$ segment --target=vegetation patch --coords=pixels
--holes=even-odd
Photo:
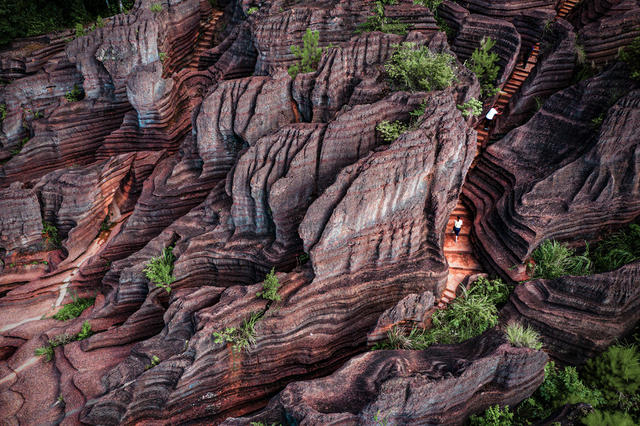
[[[356,34],[359,34],[363,32],[370,32],[377,31],[401,35],[406,35],[409,25],[401,23],[398,19],[389,19],[385,14],[384,3],[381,1],[377,1],[372,8],[373,15],[369,16],[365,22],[359,25]],[[387,4],[395,4],[395,2],[393,3],[387,2]]]
[[[494,52],[490,52],[497,42],[491,38],[482,38],[480,48],[476,48],[469,59],[465,62],[465,66],[470,70],[475,73],[480,83],[482,91],[482,96],[485,98],[490,97],[496,94],[498,89],[495,85],[499,70],[498,62],[500,57]]]
[[[630,70],[630,78],[640,80],[640,35],[633,40],[631,44],[620,51],[619,56],[620,60],[626,63]]]
[[[390,121],[383,121],[376,126],[376,130],[380,133],[382,140],[386,143],[390,143],[397,139],[400,135],[409,130],[409,125],[405,124],[400,121],[388,122]]]
[[[163,8],[162,4],[160,3],[154,3],[150,5],[150,10],[155,13],[159,13],[162,12]]]
[[[176,259],[172,252],[173,247],[168,247],[163,249],[160,255],[152,258],[143,270],[147,278],[159,288],[163,288],[169,293],[172,291],[170,286],[175,280],[172,274],[173,272],[173,265]]]
[[[43,356],[46,363],[53,359],[55,347],[63,346],[74,341],[78,341],[83,340],[89,337],[93,334],[90,323],[88,321],[84,321],[80,332],[74,335],[64,334],[56,336],[48,341],[47,345],[36,349],[34,353],[37,356]]]
[[[247,11],[247,15],[251,15],[258,11],[259,9],[259,8],[255,6],[251,6]]]
[[[156,366],[160,363],[160,359],[158,356],[154,355],[151,358],[150,362],[151,363],[145,366],[145,370],[147,370]]]
[[[455,60],[453,56],[446,53],[434,53],[426,46],[417,47],[415,43],[405,42],[401,44],[393,45],[395,51],[384,67],[396,90],[423,91],[441,90],[450,86],[456,79],[454,64]]]
[[[489,408],[481,415],[472,415],[469,420],[469,424],[472,426],[512,426],[514,423],[514,413],[511,412],[508,406],[502,408],[498,405],[494,405]]]
[[[288,69],[290,76],[295,79],[298,73],[306,73],[315,71],[325,49],[319,47],[319,31],[312,31],[308,27],[303,37],[303,47],[295,46],[291,46],[290,50],[299,61],[295,64],[291,65]]]
[[[219,344],[232,343],[233,345],[233,350],[239,352],[255,343],[255,326],[265,313],[260,311],[251,313],[248,317],[244,319],[240,327],[228,327],[224,330],[220,332],[213,332],[214,342]]]
[[[57,313],[52,316],[52,318],[61,321],[66,321],[71,319],[76,318],[81,315],[83,311],[94,304],[96,298],[78,298],[75,294],[72,298],[72,302],[64,305]]]
[[[69,102],[76,102],[84,98],[84,92],[82,88],[81,88],[76,84],[74,84],[73,89],[68,92],[64,95],[65,99]]]
[[[640,225],[636,224],[630,224],[625,228],[611,234],[606,238],[597,244],[591,255],[593,261],[594,269],[596,273],[611,271],[640,258]]]
[[[538,350],[542,349],[542,345],[539,334],[533,329],[528,326],[525,327],[519,323],[513,323],[507,324],[506,331],[507,337],[511,345],[515,347],[524,347]]]
[[[263,290],[258,292],[256,295],[264,299],[274,301],[280,301],[281,299],[280,295],[278,294],[278,290],[280,285],[274,271],[273,267],[270,272],[266,276],[263,282]]]
[[[457,105],[457,107],[461,112],[463,117],[466,118],[470,116],[477,116],[481,114],[483,106],[482,102],[474,98],[472,98],[463,104]]]
[[[587,252],[583,255],[576,254],[574,249],[570,248],[565,244],[552,240],[546,240],[532,253],[532,257],[535,262],[533,274],[534,278],[554,279],[562,276],[571,275],[577,276],[588,275],[591,271],[592,263],[588,255],[588,245]]]
[[[6,119],[7,113],[7,108],[6,104],[2,103],[1,105],[0,103],[0,123]]]
[[[46,248],[49,250],[59,248],[61,244],[61,238],[59,235],[58,229],[52,224],[46,221],[42,221],[43,228],[41,232],[42,236],[45,241]]]

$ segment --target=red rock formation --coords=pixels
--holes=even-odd
[[[603,351],[618,338],[629,333],[640,320],[640,290],[637,285],[637,278],[640,273],[640,262],[634,262],[611,272],[582,277],[564,277],[553,280],[535,280],[517,286],[508,303],[501,312],[502,321],[506,323],[513,320],[528,324],[539,331],[548,354],[552,357],[566,363],[581,363]]]

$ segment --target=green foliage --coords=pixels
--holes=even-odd
[[[592,412],[582,419],[582,423],[587,426],[636,426],[637,424],[630,415],[622,412],[610,412],[597,410],[593,410]]]
[[[525,327],[518,323],[511,323],[507,325],[506,331],[507,337],[512,346],[517,347],[525,347],[537,350],[542,349],[542,344],[539,339],[539,334],[533,329],[528,326]]]
[[[25,145],[29,140],[29,137],[24,137],[15,148],[10,151],[10,154],[14,156],[19,154],[22,150]]]
[[[56,313],[51,317],[59,321],[66,321],[71,319],[76,318],[81,315],[83,311],[94,304],[96,298],[77,298],[77,296],[74,296],[71,303],[66,304]]]
[[[160,359],[158,356],[154,355],[151,357],[151,361],[150,364],[145,366],[145,370],[147,370],[156,366],[160,363]]]
[[[311,31],[308,27],[303,37],[303,47],[295,46],[291,46],[290,50],[298,60],[298,63],[290,66],[288,72],[292,78],[296,77],[298,73],[307,73],[315,70],[321,58],[323,51],[323,49],[319,47],[319,31]]]
[[[91,329],[91,324],[87,321],[85,320],[82,325],[81,331],[75,336],[75,339],[79,341],[87,338],[91,336],[93,333]]]
[[[407,34],[408,24],[404,24],[395,19],[393,20],[386,17],[383,2],[377,0],[372,8],[373,15],[369,16],[366,21],[358,26],[356,33],[379,31],[381,32],[402,35]]]
[[[439,6],[443,1],[444,0],[414,0],[414,3],[422,5],[428,8],[435,14],[437,13],[437,9]]]
[[[427,46],[416,47],[415,43],[405,42],[399,45],[393,45],[395,51],[385,66],[387,72],[397,90],[423,91],[441,90],[451,85],[456,78],[454,68],[455,58],[449,54],[431,52]]]
[[[472,415],[469,420],[471,426],[509,426],[513,425],[514,414],[509,410],[509,406],[506,406],[502,409],[498,404],[490,407],[484,412],[482,416]]]
[[[508,299],[513,288],[505,283],[500,279],[496,279],[490,280],[484,277],[479,277],[473,284],[468,292],[469,295],[483,297],[487,298],[491,304],[499,306],[505,303]]]
[[[82,24],[81,23],[77,23],[75,26],[75,37],[78,38],[84,36],[85,34],[84,28]]]
[[[227,327],[223,332],[213,332],[214,342],[220,344],[229,343],[233,343],[233,350],[237,351],[241,351],[255,343],[255,325],[262,317],[264,313],[262,312],[253,312],[246,318],[243,321],[239,328],[233,327]]]
[[[163,249],[160,255],[152,258],[143,270],[147,278],[159,288],[164,288],[169,294],[171,290],[170,286],[175,280],[172,274],[173,272],[173,264],[176,259],[172,252],[173,247],[168,247]]]
[[[640,354],[635,345],[624,346],[620,345],[613,345],[601,355],[588,361],[585,367],[584,374],[586,382],[595,388],[600,389],[610,405],[614,405],[618,403],[619,395],[632,395],[636,393],[640,386]]]
[[[305,253],[301,253],[297,258],[297,263],[298,265],[302,265],[306,264],[309,260],[310,259],[309,254]]]
[[[103,19],[99,14],[96,20],[96,26],[99,28],[103,28],[105,24]]]
[[[475,73],[481,85],[483,97],[489,97],[494,95],[498,90],[495,85],[499,70],[498,62],[500,57],[494,52],[489,51],[495,46],[496,41],[490,38],[482,38],[480,49],[476,48],[472,54],[471,58],[465,62],[465,66],[470,70]]]
[[[550,361],[545,367],[545,377],[542,384],[531,397],[525,400],[517,407],[516,412],[518,418],[524,418],[532,420],[541,420],[546,418],[554,411],[558,408],[566,404],[587,403],[594,407],[597,407],[604,403],[601,393],[595,390],[590,389],[583,383],[574,367],[566,367],[562,369],[557,368],[554,362]]]
[[[162,4],[160,3],[154,3],[150,6],[150,10],[155,13],[159,13],[162,12],[163,8]]]
[[[166,60],[167,56],[168,55],[164,52],[159,52],[159,59],[162,63],[163,62]]]
[[[50,345],[47,345],[43,347],[36,348],[34,352],[35,356],[44,356],[45,358],[45,362],[48,362],[52,360],[54,355],[54,347]]]
[[[58,335],[49,340],[46,346],[37,348],[34,353],[37,356],[45,356],[45,362],[48,362],[52,360],[54,355],[54,347],[63,346],[74,341],[79,341],[87,338],[92,335],[91,326],[88,321],[84,321],[80,332],[74,335],[65,334]]]
[[[570,248],[565,244],[552,240],[546,240],[532,253],[532,257],[536,263],[534,269],[534,278],[539,278],[552,279],[568,275],[580,276],[581,275],[588,275],[592,269],[592,262],[589,257],[588,248],[588,244],[585,254],[581,255],[575,254],[575,250]]]
[[[100,232],[102,232],[109,231],[112,227],[114,224],[108,219],[110,219],[109,215],[106,215],[100,227]]]
[[[463,104],[457,106],[458,109],[462,111],[462,115],[466,118],[470,115],[477,116],[481,114],[483,105],[482,102],[474,98],[472,98]]]
[[[45,241],[47,248],[54,249],[60,247],[61,239],[59,235],[58,230],[54,225],[46,221],[42,221],[43,228],[41,234]]]
[[[73,89],[65,94],[65,99],[69,102],[75,102],[81,100],[84,96],[84,91],[76,84],[74,84]]]
[[[4,104],[0,104],[0,124],[6,118],[7,114],[7,108],[6,104],[2,103]]]
[[[602,241],[598,243],[593,251],[592,256],[595,271],[599,273],[613,270],[640,258],[640,225],[636,224],[630,224],[627,228],[616,232],[610,235]]]
[[[280,301],[281,299],[280,295],[278,294],[278,290],[280,285],[274,271],[273,267],[270,272],[266,276],[263,282],[263,290],[257,293],[257,296],[267,300],[276,301]]]
[[[251,7],[247,10],[247,15],[251,15],[259,10],[259,8],[255,6]]]
[[[390,143],[397,139],[398,137],[409,129],[409,126],[399,121],[390,122],[388,121],[382,121],[376,126],[376,130],[380,133],[383,141],[387,143]]]
[[[620,51],[619,55],[619,59],[627,64],[631,72],[629,77],[640,81],[640,35],[632,41],[632,43]]]

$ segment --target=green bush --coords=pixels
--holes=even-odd
[[[81,315],[83,311],[94,304],[96,298],[78,298],[74,296],[71,303],[66,304],[56,313],[51,317],[59,321],[66,321],[77,317]]]
[[[597,410],[593,410],[592,412],[582,419],[582,423],[587,426],[636,426],[637,424],[631,416],[622,412],[609,412]]]
[[[81,23],[77,23],[75,26],[75,37],[78,38],[84,36],[85,34],[84,28],[82,24]]]
[[[624,346],[620,345],[613,345],[601,355],[588,361],[585,366],[584,373],[585,381],[593,387],[600,390],[610,405],[614,405],[618,403],[619,395],[634,395],[640,387],[640,354],[635,345]]]
[[[41,233],[46,245],[48,249],[52,249],[59,248],[61,243],[61,239],[59,235],[58,230],[54,225],[46,221],[42,221],[43,228]]]
[[[394,141],[401,135],[408,130],[409,130],[409,126],[399,121],[390,122],[388,121],[383,121],[376,126],[376,130],[380,133],[382,140],[386,143],[390,143]]]
[[[414,0],[414,4],[419,4],[428,8],[435,14],[437,13],[437,9],[444,0]]]
[[[80,332],[75,335],[64,334],[58,335],[48,341],[46,346],[38,348],[34,351],[35,356],[45,356],[45,362],[48,362],[52,360],[54,355],[54,347],[63,346],[74,341],[79,341],[87,338],[92,335],[91,326],[88,321],[84,321]]]
[[[408,24],[404,24],[394,19],[395,20],[390,19],[385,16],[384,5],[381,1],[376,1],[372,9],[373,15],[369,16],[366,21],[358,26],[356,33],[379,31],[381,32],[402,35],[407,34]]]
[[[273,267],[270,272],[266,276],[263,282],[263,290],[258,292],[256,295],[264,299],[274,301],[280,301],[281,299],[280,295],[278,294],[278,290],[280,285],[274,271]]]
[[[525,347],[537,350],[542,349],[542,344],[539,339],[539,334],[533,329],[528,326],[525,327],[518,323],[511,323],[507,325],[506,331],[507,337],[512,346],[517,347]]]
[[[173,272],[173,265],[176,258],[172,253],[173,247],[168,247],[163,249],[160,256],[152,258],[143,271],[144,271],[147,278],[159,288],[164,288],[169,294],[171,290],[170,286],[175,280],[172,274]]]
[[[490,407],[484,412],[482,416],[472,415],[469,420],[469,424],[472,426],[510,426],[514,424],[514,413],[510,412],[509,406],[506,406],[502,409],[498,404]]]
[[[65,99],[69,102],[75,102],[81,100],[84,96],[84,91],[76,84],[74,84],[73,89],[65,94]]]
[[[307,73],[315,70],[322,56],[323,49],[319,47],[319,31],[311,31],[308,27],[303,37],[303,47],[295,46],[290,47],[291,51],[298,60],[298,63],[292,65],[288,68],[288,72],[292,78],[296,77],[298,73]]]
[[[640,225],[636,224],[631,224],[626,229],[615,232],[597,244],[596,248],[592,253],[592,257],[595,271],[599,273],[613,270],[640,258]]]
[[[52,360],[54,355],[54,347],[50,345],[47,345],[43,347],[36,348],[34,352],[35,356],[44,356],[45,358],[44,357],[45,362],[48,362]]]
[[[7,113],[7,108],[6,104],[2,103],[1,105],[0,103],[0,123],[6,119]]]
[[[150,10],[155,13],[159,13],[162,12],[163,8],[162,4],[160,3],[154,3],[150,6]]]
[[[490,38],[482,38],[480,49],[476,48],[472,54],[471,58],[465,62],[465,66],[470,70],[475,73],[480,83],[482,90],[482,96],[487,97],[493,96],[498,90],[495,85],[499,70],[498,62],[500,57],[494,52],[489,51],[495,46],[496,41]]]
[[[500,278],[490,280],[484,277],[480,277],[471,285],[469,292],[470,295],[476,295],[488,298],[489,302],[497,306],[504,304],[507,301],[512,290],[512,286],[505,284]]]
[[[552,240],[546,240],[532,253],[532,257],[535,262],[534,273],[534,278],[554,279],[560,277],[568,275],[580,276],[590,274],[592,270],[592,262],[589,257],[588,248],[584,255],[576,255],[574,250],[570,248],[565,244]]]
[[[103,18],[99,15],[98,14],[96,21],[96,26],[99,28],[103,28],[105,24]]]
[[[254,6],[252,7],[250,7],[247,11],[247,15],[251,15],[258,11],[259,9],[258,7]]]
[[[640,36],[634,39],[631,44],[620,51],[619,56],[620,60],[626,63],[631,70],[630,77],[637,80],[640,80]]]
[[[604,399],[599,391],[590,389],[583,383],[574,367],[566,367],[562,369],[557,368],[552,360],[545,367],[545,377],[543,382],[533,395],[522,402],[515,411],[518,418],[531,420],[533,422],[540,420],[545,419],[551,415],[553,411],[566,404],[587,403],[594,407],[598,407],[604,403]]]
[[[431,52],[427,46],[416,47],[416,43],[405,42],[399,45],[393,45],[395,51],[385,66],[387,72],[397,90],[423,91],[441,90],[450,86],[456,79],[454,68],[455,58],[449,54]]]
[[[458,109],[461,110],[463,118],[467,118],[469,115],[476,116],[481,115],[483,106],[482,102],[474,98],[472,98],[463,104],[457,106]]]
[[[233,343],[233,350],[237,351],[241,351],[255,343],[255,325],[262,317],[264,313],[262,312],[253,312],[246,318],[243,321],[239,328],[233,327],[227,327],[223,332],[213,332],[214,342],[220,344],[229,343]]]
[[[93,333],[91,329],[91,324],[87,321],[85,320],[82,325],[81,331],[75,336],[75,340],[79,340],[77,341],[83,340],[91,336]]]
[[[151,358],[151,363],[145,366],[145,370],[147,370],[156,366],[161,362],[159,361],[161,361],[159,357],[155,355],[154,354]]]

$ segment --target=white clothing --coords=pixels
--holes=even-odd
[[[486,115],[486,118],[491,121],[498,112],[495,108],[491,108]]]
[[[454,228],[460,229],[461,228],[463,223],[462,219],[458,220],[455,220],[454,223]]]

